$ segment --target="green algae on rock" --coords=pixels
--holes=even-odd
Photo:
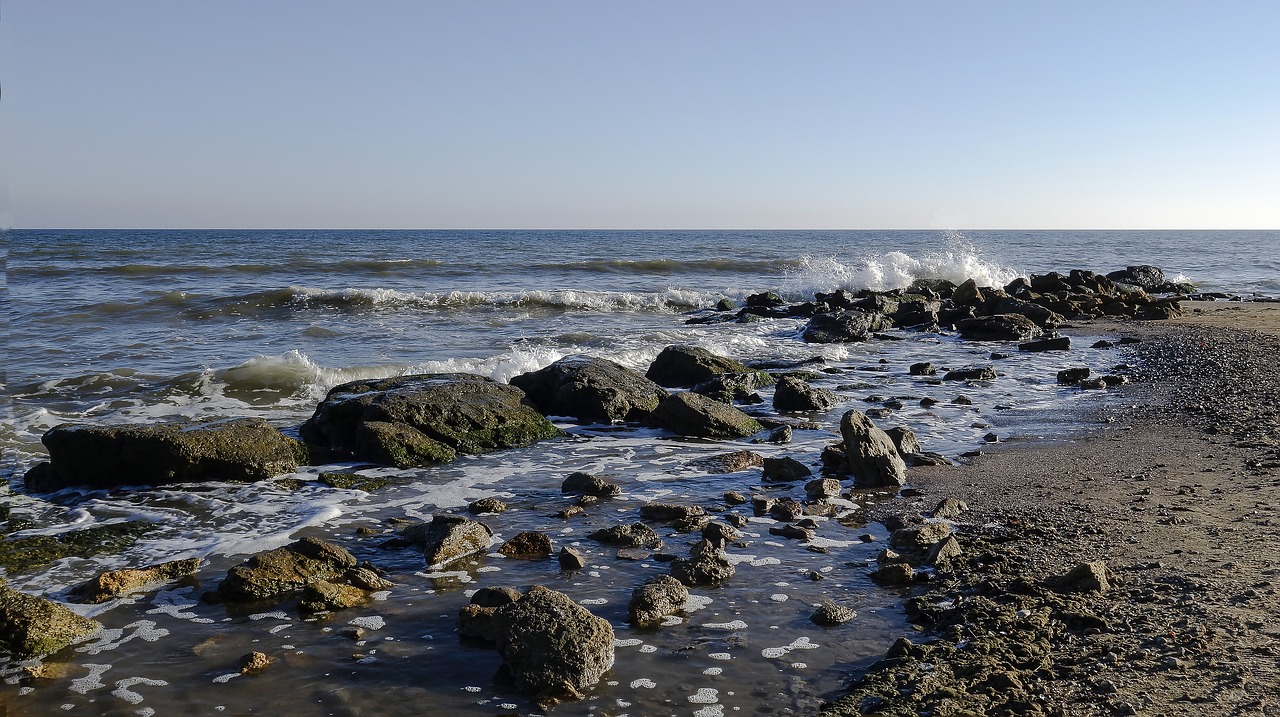
[[[117,552],[126,548],[142,536],[158,527],[154,522],[136,520],[71,531],[54,536],[45,535],[10,538],[0,541],[0,566],[10,573],[17,573],[42,567],[59,559],[72,556],[88,557],[102,553]]]

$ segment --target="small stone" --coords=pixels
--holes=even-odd
[[[813,623],[823,626],[834,626],[843,624],[855,618],[858,614],[853,610],[826,599],[810,617]]]
[[[584,512],[584,508],[579,505],[573,505],[563,509],[554,514],[553,517],[564,519],[571,518]]]
[[[746,503],[749,499],[741,493],[734,491],[730,491],[723,494],[724,502],[728,505],[738,505]]]
[[[621,487],[601,477],[583,472],[576,472],[569,475],[562,484],[561,489],[563,493],[572,493],[600,497],[613,497],[621,494]]]
[[[251,675],[261,673],[271,664],[272,660],[269,656],[261,652],[255,651],[242,656],[240,660],[240,674],[247,675]]]
[[[510,558],[534,560],[546,558],[552,554],[552,542],[550,537],[546,534],[534,531],[526,531],[518,534],[505,542],[499,547],[498,552]]]
[[[571,547],[562,547],[558,557],[559,564],[562,570],[580,570],[586,568],[586,561],[584,556],[577,550]]]
[[[472,514],[494,513],[495,514],[504,512],[508,507],[506,503],[494,497],[487,497],[472,502],[468,506],[468,511]]]
[[[951,497],[947,497],[940,501],[931,514],[934,518],[943,519],[953,519],[958,517],[969,509],[964,501]]]

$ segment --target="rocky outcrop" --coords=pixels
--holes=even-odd
[[[717,585],[731,578],[735,573],[735,569],[724,550],[718,547],[710,541],[703,539],[692,548],[690,557],[677,559],[671,563],[671,575],[682,583],[688,586],[706,586]]]
[[[595,615],[562,593],[536,585],[519,599],[495,609],[492,620],[497,649],[517,686],[533,694],[541,702],[581,698],[581,691],[598,682],[614,663],[614,631],[608,621]]]
[[[460,516],[445,514],[436,514],[430,522],[411,526],[402,531],[406,538],[423,548],[425,562],[430,568],[436,569],[456,560],[487,549],[492,541],[492,530],[482,523]]]
[[[638,626],[646,626],[660,623],[665,617],[679,612],[689,599],[688,589],[678,580],[668,575],[660,575],[649,579],[640,587],[634,590],[628,605],[629,623]]]
[[[866,341],[873,332],[885,330],[892,327],[892,320],[881,314],[858,310],[841,310],[830,313],[818,314],[812,317],[801,334],[804,341],[810,343],[844,343]]]
[[[592,539],[607,544],[624,547],[638,547],[654,549],[659,549],[663,548],[663,542],[654,530],[645,524],[640,522],[627,525],[621,525],[595,531],[588,536]]]
[[[133,485],[160,485],[185,482],[214,481],[258,481],[295,470],[307,453],[300,443],[285,436],[260,418],[238,418],[200,423],[178,422],[147,425],[97,426],[65,424],[54,427],[43,435],[42,441],[49,451],[50,460],[47,466],[38,467],[27,474],[25,487],[32,492],[48,492],[71,486],[106,488]]]
[[[511,378],[511,384],[523,390],[540,411],[547,415],[572,417],[580,423],[607,423],[643,420],[669,394],[666,390],[639,373],[607,359],[570,355],[542,369]]]
[[[97,604],[147,588],[194,575],[202,562],[199,557],[162,563],[141,568],[107,571],[73,589],[70,594],[71,600],[78,603]]]
[[[648,369],[646,378],[664,387],[692,387],[705,382],[716,376],[727,373],[731,374],[750,373],[757,375],[763,385],[770,385],[773,379],[763,372],[756,371],[737,361],[717,355],[699,347],[683,345],[665,347]]]
[[[827,389],[816,387],[801,379],[789,376],[779,380],[775,388],[773,404],[775,409],[782,412],[793,412],[824,411],[838,404],[838,398],[835,393]]]
[[[321,580],[337,581],[358,562],[350,553],[340,546],[324,540],[307,537],[286,546],[255,555],[243,563],[230,569],[219,587],[219,592],[223,600],[239,602],[275,599],[302,589],[311,583]]]
[[[336,458],[354,458],[404,467],[451,460],[456,454],[476,454],[524,445],[563,434],[531,405],[522,390],[472,374],[427,374],[368,381],[357,381],[335,387],[301,428],[301,436],[315,449]]]
[[[986,316],[964,319],[957,323],[956,327],[963,337],[970,340],[989,341],[1025,341],[1041,336],[1043,331],[1033,320],[1018,314],[999,314],[1001,315]]]
[[[747,437],[761,430],[762,426],[757,421],[736,408],[695,393],[687,392],[675,394],[662,401],[649,417],[654,425],[669,430],[677,435],[719,439]]]
[[[860,411],[853,409],[844,414],[841,421],[841,432],[847,472],[853,476],[855,485],[862,487],[901,486],[905,481],[905,464],[890,437],[882,430],[877,427]]]
[[[1163,271],[1157,267],[1149,265],[1132,265],[1123,270],[1115,271],[1106,274],[1106,278],[1112,281],[1132,285],[1150,291],[1157,289],[1167,282]]]
[[[13,590],[0,580],[0,647],[20,659],[54,653],[73,643],[90,636],[99,631],[103,627],[97,621],[84,617],[57,603]]]

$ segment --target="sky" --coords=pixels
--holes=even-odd
[[[967,0],[835,1],[348,1],[3,0],[0,10],[0,150],[11,226],[35,228],[1152,228],[1280,229],[1280,7],[1278,2],[1089,1],[1065,3]]]

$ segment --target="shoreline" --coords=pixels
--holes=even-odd
[[[970,510],[956,520],[955,531],[965,555],[906,605],[920,634],[899,642],[823,712],[828,715],[1005,714],[1086,715],[1280,715],[1274,686],[1280,683],[1280,559],[1273,547],[1280,541],[1280,454],[1274,398],[1279,380],[1268,358],[1280,351],[1280,306],[1265,303],[1187,302],[1184,317],[1164,322],[1124,322],[1116,327],[1139,338],[1139,382],[1123,389],[1124,405],[1097,408],[1097,430],[1051,440],[1016,440],[996,446],[959,468],[912,468],[906,502],[880,505],[874,518],[891,521],[905,513],[921,513],[948,497],[966,501]],[[1054,583],[1080,564],[1105,563],[1104,585]]]

